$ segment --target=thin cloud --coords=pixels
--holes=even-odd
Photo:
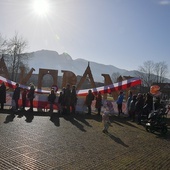
[[[159,1],[159,4],[162,5],[170,5],[170,0],[163,0]]]

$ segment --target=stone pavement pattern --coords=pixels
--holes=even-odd
[[[11,114],[1,113],[0,116],[0,170],[122,170],[126,169],[131,170],[144,170],[142,169],[150,170],[154,169],[155,170],[159,169],[166,170],[170,169],[170,128],[166,136],[146,132],[145,127],[130,121],[126,118],[113,116],[111,119],[112,127],[109,127],[109,135],[102,133],[103,124],[101,122],[101,117],[94,115],[89,116],[85,115],[65,116],[59,116],[56,114],[50,115],[29,115],[21,117],[15,116],[14,118]]]

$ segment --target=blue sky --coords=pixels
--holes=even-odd
[[[29,46],[26,50],[26,52],[30,52],[44,49],[57,51],[60,54],[66,51],[73,59],[82,58],[91,61],[108,65],[113,65],[121,69],[134,70],[139,68],[146,61],[162,62],[163,61],[167,63],[170,71],[170,0],[47,0],[48,10],[45,14],[40,14],[34,9],[33,4],[34,0],[0,0],[0,31],[1,35],[9,38],[13,37],[16,32],[28,41]]]

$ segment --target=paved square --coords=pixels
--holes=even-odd
[[[128,169],[132,170],[139,169],[145,169],[152,170],[159,169],[166,170],[170,169],[170,128],[166,136],[162,136],[157,133],[154,134],[146,132],[145,127],[137,124],[128,120],[128,118],[120,117],[115,116],[111,117],[112,127],[109,127],[109,135],[102,133],[103,125],[101,122],[101,117],[96,115],[82,115],[59,116],[57,113],[50,115],[43,113],[33,113],[35,114],[27,113],[24,116],[12,115],[8,112],[0,114],[0,169],[3,170],[104,170],[121,170]]]

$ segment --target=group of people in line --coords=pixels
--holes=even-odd
[[[160,101],[159,97],[157,97],[157,98],[153,105],[153,97],[149,92],[145,94],[132,94],[132,91],[129,91],[129,93],[127,101],[127,111],[129,115],[129,117],[132,121],[136,121],[136,116],[137,118],[137,123],[141,125],[141,116],[144,114],[147,118],[149,113],[153,110],[154,106],[155,111],[158,107],[159,109]],[[70,84],[67,84],[67,86],[63,88],[59,95],[57,103],[56,101],[56,97],[57,97],[55,92],[53,88],[51,91],[49,95],[48,96],[48,101],[50,105],[50,109],[49,112],[53,112],[53,107],[56,102],[58,107],[58,112],[62,114],[71,114],[69,113],[75,114],[76,112],[76,106],[78,98],[77,99],[76,86],[74,85],[70,86]],[[113,107],[112,102],[108,102],[104,105],[102,95],[100,91],[93,93],[91,89],[90,89],[87,94],[85,98],[85,103],[84,103],[87,108],[87,114],[91,115],[92,111],[92,103],[94,99],[96,101],[95,106],[98,115],[101,115],[101,111],[103,106],[105,108],[103,112],[102,113],[102,118],[104,125],[103,133],[107,132],[110,125],[109,114],[114,111]],[[21,94],[22,98],[22,109],[25,110],[26,105],[26,101],[29,100],[30,106],[29,111],[33,112],[33,101],[35,97],[35,86],[32,84],[30,84],[30,88],[29,90],[20,88],[18,83],[16,83],[14,91],[13,90],[12,100],[14,104],[13,110],[17,111],[19,108],[18,102]],[[6,92],[7,90],[4,82],[3,81],[0,87],[0,98],[1,110],[5,109],[4,108],[4,103],[6,103]],[[120,116],[120,114],[124,114],[122,110],[122,105],[124,100],[124,96],[123,91],[120,91],[120,92],[116,101],[117,105],[118,112],[118,116]]]
[[[29,91],[26,90],[28,89],[23,89],[22,91],[19,85],[19,83],[16,83],[15,86],[12,96],[12,107],[11,109],[16,112],[18,111],[19,107],[19,103],[20,95],[22,95],[22,108],[20,109],[25,110],[27,100],[29,100],[30,106],[29,110],[27,110],[33,112],[33,100],[35,97],[35,88],[33,84],[31,82]],[[4,82],[2,82],[0,86],[0,98],[1,110],[5,109],[4,108],[4,104],[6,103],[6,92],[8,89],[6,87]]]
[[[136,120],[136,115],[137,117],[137,123],[140,124],[141,124],[142,115],[143,117],[144,115],[147,120],[149,114],[152,110],[156,110],[161,108],[162,107],[161,102],[160,96],[156,96],[155,99],[152,94],[148,92],[149,93],[143,93],[145,94],[139,93],[136,95],[135,93],[134,96],[130,90],[127,102],[127,110],[130,118],[134,121]]]
[[[57,105],[58,103],[58,113],[64,114],[68,114],[68,115],[72,113],[73,114],[77,113],[76,112],[76,107],[77,101],[78,97],[77,99],[76,86],[74,85],[72,85],[72,88],[70,84],[67,84],[66,87],[63,87],[62,90],[59,95]],[[57,98],[55,97],[53,97],[53,100],[49,99],[51,98],[49,94],[48,100],[50,103],[50,112],[54,111],[52,110],[51,110],[53,106],[53,105],[55,102],[54,98]],[[53,94],[53,90],[52,88],[52,92]],[[54,93],[53,95],[54,96]]]

